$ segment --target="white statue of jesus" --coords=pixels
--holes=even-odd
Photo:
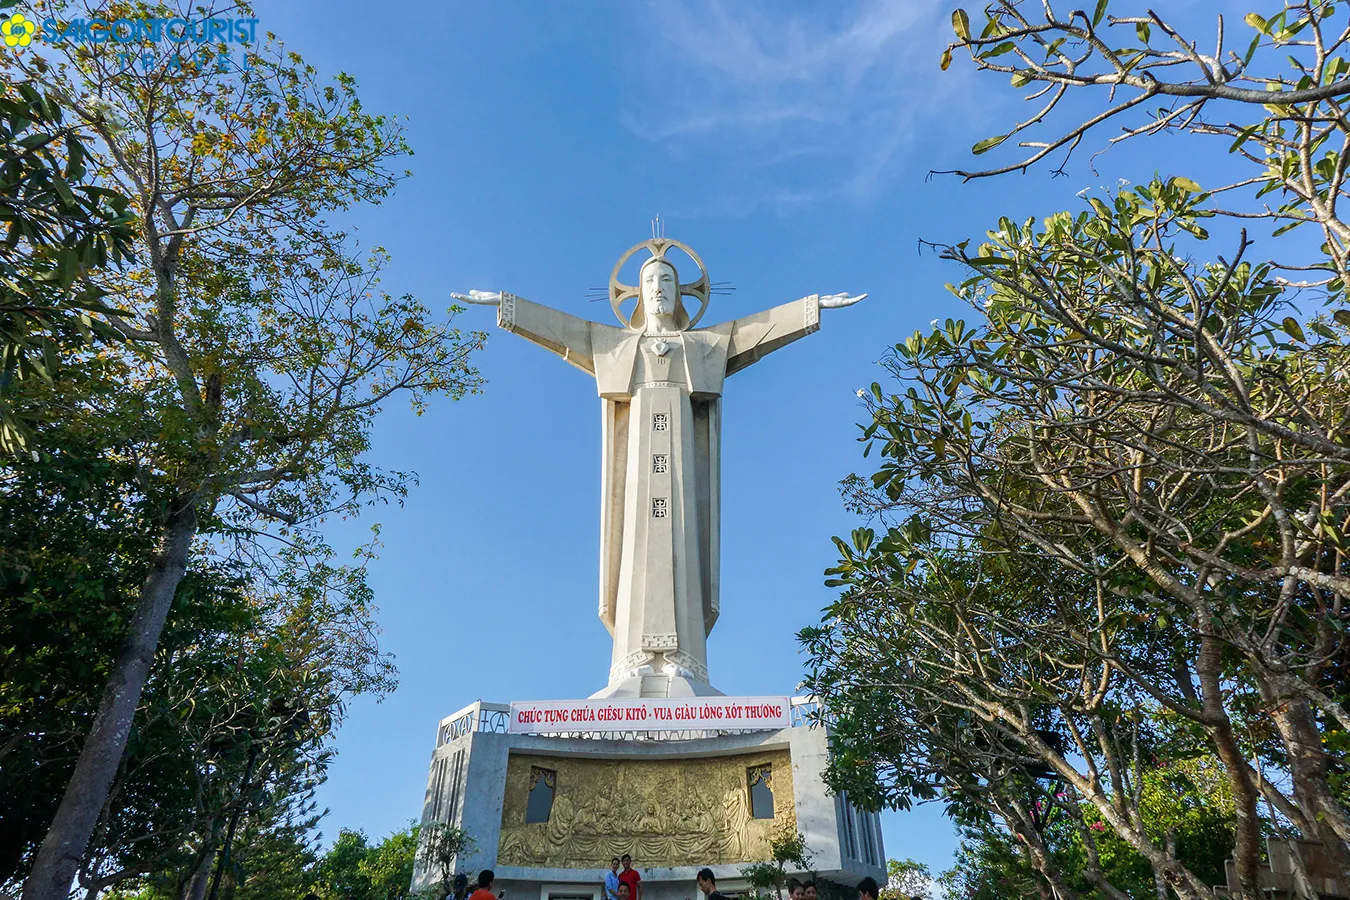
[[[725,378],[779,348],[819,329],[819,310],[853,305],[867,295],[814,295],[747,317],[706,328],[692,328],[709,304],[709,280],[698,256],[680,242],[659,238],[634,246],[619,261],[610,280],[610,300],[624,328],[595,323],[509,294],[477,291],[452,296],[468,303],[498,305],[498,326],[550,350],[596,379],[603,410],[600,590],[600,616],[614,639],[608,686],[595,697],[688,696],[717,694],[707,679],[706,638],[719,614],[720,399]],[[698,281],[681,285],[676,268],[664,255],[673,246],[685,251],[703,271]],[[616,281],[623,263],[643,247],[653,254],[642,266],[636,288]],[[703,304],[691,320],[681,297],[696,296]],[[636,295],[639,303],[629,318],[619,304]]]

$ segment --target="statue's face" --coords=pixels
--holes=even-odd
[[[656,316],[667,317],[675,313],[679,289],[676,271],[669,263],[662,261],[646,265],[641,272],[640,294],[645,316],[650,323]]]

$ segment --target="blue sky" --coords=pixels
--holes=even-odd
[[[361,240],[392,251],[385,287],[444,308],[452,290],[501,289],[605,322],[608,305],[585,300],[625,249],[648,236],[653,215],[701,254],[714,280],[730,281],[736,292],[715,298],[706,325],[817,292],[870,292],[857,308],[823,312],[822,331],[730,379],[724,400],[722,614],[708,644],[712,682],[729,694],[790,693],[804,673],[794,634],[832,599],[821,574],[835,559],[830,539],[859,525],[841,506],[836,483],[852,471],[870,471],[857,442],[858,390],[882,376],[875,362],[894,344],[931,320],[962,312],[942,285],[961,276],[918,243],[978,237],[1001,216],[1041,215],[1075,205],[1074,192],[1147,176],[1157,167],[1205,180],[1174,161],[1166,141],[1113,151],[1089,171],[1086,152],[1057,180],[1046,170],[969,184],[927,172],[972,164],[969,148],[1027,111],[1003,80],[977,76],[961,61],[941,73],[936,60],[950,37],[950,5],[907,0],[823,4],[662,0],[658,3],[453,2],[380,7],[340,0],[323,4],[274,4],[260,9],[261,24],[322,70],[354,74],[367,109],[407,117],[414,175],[386,205],[354,214]],[[338,739],[339,755],[321,795],[329,839],[341,825],[381,836],[419,814],[437,720],[471,701],[584,697],[605,684],[609,637],[596,616],[600,415],[592,380],[541,349],[495,329],[491,310],[472,308],[462,326],[494,331],[477,362],[488,382],[480,397],[434,403],[422,418],[395,407],[380,421],[373,456],[378,465],[419,472],[421,483],[403,508],[375,509],[385,547],[372,572],[384,648],[397,655],[402,687],[382,703],[356,701]],[[946,868],[956,841],[939,808],[884,815],[886,852]],[[334,539],[350,544],[370,522],[333,524]],[[1169,2],[1184,15],[1209,12],[1197,3]]]

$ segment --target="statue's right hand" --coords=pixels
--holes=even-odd
[[[468,294],[456,293],[452,293],[453,298],[467,303],[479,305],[489,305],[496,306],[500,304],[502,297],[501,292],[493,292],[474,290],[470,290]]]

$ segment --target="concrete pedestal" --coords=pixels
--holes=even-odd
[[[885,881],[885,857],[878,815],[857,810],[844,797],[828,795],[821,777],[827,763],[826,731],[804,723],[809,699],[794,699],[793,727],[770,732],[616,733],[571,737],[507,734],[508,706],[478,702],[442,720],[438,731],[421,821],[459,825],[474,839],[476,847],[456,862],[456,871],[473,876],[490,867],[510,900],[600,900],[609,857],[630,853],[644,885],[643,900],[685,900],[696,897],[695,873],[706,864],[716,873],[720,892],[733,897],[748,890],[741,867],[767,858],[767,843],[778,830],[794,827],[805,836],[815,879],[849,890],[866,875]],[[429,887],[435,876],[418,865],[413,888]],[[770,792],[752,792],[751,784],[761,780]]]

